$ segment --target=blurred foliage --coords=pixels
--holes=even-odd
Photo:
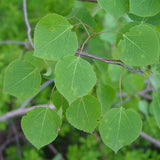
[[[49,152],[47,147],[38,151],[28,144],[21,142],[21,152],[23,160],[43,160],[47,159],[60,160],[61,154],[69,160],[99,160],[103,159],[114,160],[160,160],[160,150],[147,141],[141,138],[139,138],[130,146],[125,147],[115,155],[109,148],[103,145],[103,143],[97,141],[94,135],[86,134],[75,129],[69,125],[64,116],[64,121],[58,137],[53,143],[53,144],[60,154],[54,157],[53,153]],[[94,3],[84,2],[73,0],[28,0],[27,3],[28,15],[32,30],[32,37],[33,35],[34,28],[39,19],[47,14],[54,12],[61,15],[66,16],[78,7],[86,7],[86,8],[94,18],[95,23],[94,30],[97,32],[109,30],[116,30],[131,20],[126,16],[121,18],[117,21],[110,15],[101,10],[98,5]],[[0,41],[5,40],[9,40],[28,41],[27,38],[22,5],[22,1],[18,0],[0,0]],[[20,99],[17,99],[4,93],[2,95],[3,85],[3,76],[5,68],[12,60],[17,59],[25,58],[29,60],[31,59],[30,55],[25,54],[27,50],[23,47],[25,46],[9,44],[0,45],[0,116],[7,112],[17,108],[24,102]],[[151,109],[150,101],[141,101],[141,96],[134,96],[124,103],[124,107],[134,108],[135,110],[139,111],[143,120],[143,131],[156,138],[160,138],[160,130],[157,126],[155,119],[150,111]],[[89,53],[106,58],[111,58],[112,44],[116,38],[116,34],[102,34],[99,38],[90,40],[86,49]],[[121,68],[117,66],[103,64],[90,60],[93,64],[96,72],[101,78],[97,80],[104,84],[111,84],[119,93],[119,88],[118,84]],[[53,85],[51,85],[44,89],[28,106],[39,104],[47,104],[50,98],[50,95]],[[13,143],[6,148],[4,153],[6,160],[16,160],[20,159],[17,153],[17,148],[16,143]],[[79,38],[79,47],[83,42],[87,35],[84,28],[79,28],[75,27],[75,29]],[[0,130],[4,130],[8,131],[8,122],[0,123]],[[116,97],[113,106],[121,101],[118,96]],[[129,89],[123,84],[122,92],[124,92]],[[51,73],[54,78],[53,71],[43,72],[47,74]],[[123,76],[131,74],[124,70]],[[154,76],[159,76],[158,70]],[[45,76],[44,76],[43,82],[47,81]],[[145,86],[139,86],[138,90],[142,88]],[[154,66],[152,70],[156,70],[156,66]],[[159,85],[155,83],[157,89]],[[127,98],[131,95],[128,95],[124,98]],[[152,81],[155,82],[153,77]],[[132,76],[136,76],[133,73]],[[116,55],[116,50],[114,54]],[[1,131],[0,136],[1,138]]]

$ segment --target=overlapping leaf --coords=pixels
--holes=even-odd
[[[73,23],[81,23],[81,22],[86,24],[92,27],[95,26],[95,22],[89,11],[84,7],[79,7],[81,8],[74,8],[71,13],[70,13],[68,17],[71,18]]]
[[[160,92],[158,92],[158,94],[154,97],[153,102],[153,113],[154,115],[159,128],[160,128]]]
[[[159,11],[160,13],[160,1],[158,0],[129,0],[130,8],[130,13],[134,14],[138,16],[144,17],[153,16],[157,14]]]
[[[111,86],[107,85],[100,85],[97,89],[97,96],[101,103],[102,107],[102,115],[104,115],[110,108],[114,100],[116,93],[115,91]]]
[[[145,23],[143,22],[148,23],[154,25],[160,25],[160,12],[154,16],[148,17],[142,17],[131,14],[128,14],[131,19],[135,21],[139,21]]]
[[[114,17],[118,18],[128,12],[129,8],[129,4],[128,0],[113,0],[115,1],[111,0],[98,0],[99,5],[103,8],[108,12],[114,16]]]

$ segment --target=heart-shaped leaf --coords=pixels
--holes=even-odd
[[[142,127],[142,122],[138,114],[134,111],[130,109],[126,110],[121,107],[122,108],[116,108],[112,109],[105,115],[100,123],[100,127],[99,129],[101,137],[104,143],[113,150],[114,150],[116,154],[118,150],[124,146],[129,144],[133,142],[140,134]]]
[[[58,134],[58,130],[61,125],[61,121],[60,118],[57,113],[53,110],[47,107],[37,107],[27,112],[27,115],[22,118],[21,125],[24,133],[27,139],[38,149],[50,143],[56,138]]]
[[[34,48],[35,48],[34,52],[34,56],[35,56],[49,60],[58,60],[64,56],[70,55],[74,55],[77,48],[77,39],[76,34],[71,31],[72,27],[72,26],[67,20],[65,17],[55,14],[49,14],[41,19],[37,25],[35,29],[34,44]]]
[[[88,62],[84,60],[79,57],[72,56],[68,56],[61,60],[59,61],[56,66],[55,71],[56,76],[55,81],[56,86],[59,92],[67,99],[69,103],[71,103],[78,98],[83,96],[87,95],[90,90],[92,89],[96,82],[96,77],[95,72],[94,72],[92,67]]]
[[[88,95],[87,96],[80,98],[73,102],[67,110],[66,115],[68,120],[72,125],[78,129],[82,130],[86,132],[92,133],[96,127],[99,119],[100,119],[101,113],[101,105],[98,100],[95,97]]]
[[[159,61],[159,41],[157,32],[149,25],[144,24],[140,24],[131,28],[123,37],[124,39],[120,41],[119,45],[118,46],[118,50],[120,59],[125,63],[129,65],[138,66],[144,66],[148,65],[153,64]]]

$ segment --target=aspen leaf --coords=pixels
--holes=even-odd
[[[55,81],[56,86],[59,92],[67,99],[70,104],[75,100],[88,94],[88,93],[94,86],[96,82],[96,77],[95,72],[94,72],[92,67],[88,62],[84,60],[79,57],[72,56],[68,56],[61,60],[59,61],[56,66],[55,71],[56,76]]]
[[[129,4],[128,0],[113,0],[115,1],[111,0],[98,0],[99,5],[104,9],[115,17],[118,18],[128,12],[129,8]]]
[[[34,56],[44,59],[51,60],[58,60],[64,56],[70,55],[74,55],[75,54],[75,50],[78,48],[77,43],[77,38],[75,33],[71,31],[72,27],[72,26],[67,20],[65,17],[55,14],[49,14],[41,19],[37,25],[36,24],[34,39],[34,48],[35,48],[34,52]]]
[[[86,132],[92,133],[96,127],[99,119],[100,119],[101,113],[101,105],[98,100],[95,97],[88,95],[84,97],[78,99],[72,103],[71,104],[67,110],[66,115],[69,122],[76,128],[82,130]]]
[[[130,13],[134,14],[138,16],[144,17],[153,16],[157,14],[159,11],[160,13],[160,1],[158,0],[129,0],[130,8]]]
[[[133,142],[139,136],[142,129],[142,122],[139,116],[135,111],[130,109],[126,110],[122,108],[113,108],[115,109],[111,109],[103,118],[100,123],[100,125],[99,129],[101,137],[104,143],[116,153],[117,153],[119,149]]]
[[[118,47],[118,51],[120,59],[126,64],[134,66],[144,66],[156,63],[157,61],[158,63],[159,55],[159,42],[158,35],[154,29],[149,25],[144,24],[140,24],[131,28],[123,37],[123,40],[120,40]]]
[[[38,149],[50,143],[57,137],[58,133],[58,127],[59,129],[61,125],[61,121],[60,118],[57,113],[53,110],[47,107],[37,107],[27,112],[27,115],[22,118],[21,125],[24,133],[27,139]]]
[[[4,78],[4,92],[6,92],[14,96],[19,97],[24,99],[27,98],[34,96],[39,90],[41,86],[40,87],[41,81],[41,76],[39,71],[36,67],[29,63],[24,61],[16,60],[10,64],[6,70]]]

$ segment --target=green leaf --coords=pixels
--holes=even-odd
[[[65,109],[68,108],[68,102],[66,100],[58,91],[54,91],[53,96],[53,100],[52,98],[53,102],[53,103],[57,109],[58,110],[59,110],[61,106],[63,108],[63,110],[67,110]]]
[[[91,46],[93,47],[89,47],[88,51],[87,52],[93,55],[95,55],[102,58],[111,58],[109,53],[108,55],[107,53],[109,52],[110,48],[110,44],[105,42],[106,41],[101,40],[100,38],[96,37],[97,38],[92,38],[88,43],[89,46]],[[101,71],[102,73],[106,73],[108,69],[108,64],[101,61],[95,60],[93,60],[100,72]]]
[[[37,67],[41,66],[46,65],[44,61],[41,59],[34,56],[33,55],[33,51],[29,51],[25,53],[25,54],[23,58],[25,62],[26,61]]]
[[[70,103],[77,99],[78,98],[87,95],[89,91],[93,88],[96,82],[96,77],[95,72],[94,72],[92,67],[88,62],[84,60],[79,57],[72,56],[68,56],[61,60],[59,61],[56,66],[55,71],[56,76],[55,81],[56,86],[58,90],[68,101]]]
[[[86,132],[92,133],[96,127],[99,119],[100,119],[101,113],[101,105],[98,100],[95,97],[88,95],[87,96],[80,98],[73,102],[67,110],[66,115],[69,122],[75,127]]]
[[[105,115],[100,123],[100,127],[99,129],[101,137],[104,143],[116,153],[117,153],[120,148],[131,143],[139,136],[142,129],[142,122],[139,116],[135,111],[130,109],[126,110],[121,107],[122,108],[116,108],[112,109]]]
[[[56,138],[58,134],[58,130],[60,127],[61,126],[61,122],[60,118],[57,113],[53,110],[47,107],[37,107],[27,112],[27,115],[22,118],[21,125],[24,133],[27,139],[38,149],[50,143]]]
[[[71,30],[73,26],[68,22],[66,18],[56,14],[49,14],[41,19],[37,25],[35,29],[34,44],[35,49],[34,52],[34,56],[42,58],[49,60],[58,60],[62,58],[64,56],[70,55],[74,55],[77,48],[77,39],[76,34],[71,31]]]
[[[144,17],[153,16],[157,14],[159,11],[160,13],[160,1],[158,0],[129,0],[130,8],[130,13],[134,14],[138,16]]]
[[[113,102],[116,95],[116,92],[115,91],[111,86],[107,85],[100,85],[97,89],[97,96],[101,103],[102,107],[102,116],[109,110]]]
[[[93,27],[95,26],[95,22],[89,11],[85,8],[87,7],[82,7],[78,8],[74,8],[72,11],[67,17],[72,19],[72,21],[75,25],[77,22],[77,24],[81,22],[86,24],[92,27]],[[77,18],[74,18],[75,17]]]
[[[39,70],[31,64],[27,62],[18,60],[16,60],[10,64],[6,70],[4,77],[4,92],[6,92],[14,96],[19,97],[25,99],[33,96],[39,91],[41,82],[41,76]]]
[[[119,33],[121,33],[125,34],[126,33],[133,27],[140,24],[140,22],[132,22],[128,23],[119,30]],[[115,45],[118,46],[119,43],[122,38],[123,40],[123,35],[121,34],[117,34]]]
[[[114,82],[115,82],[119,81],[122,69],[122,67],[117,65],[109,65],[108,70],[108,74],[110,79]],[[127,73],[126,72],[124,69],[123,75]]]
[[[158,91],[158,94],[154,97],[153,102],[153,113],[154,115],[159,128],[160,128],[160,94]]]
[[[126,75],[122,81],[123,88],[124,88],[126,92],[130,94],[134,94],[139,91],[143,89],[145,86],[145,79],[142,75],[138,74],[129,73],[127,76]]]
[[[160,25],[160,12],[154,16],[150,17],[142,17],[131,14],[128,14],[128,15],[132,20],[136,21],[140,21],[141,23],[145,23],[143,22],[148,23],[154,25]]]
[[[148,116],[148,102],[146,100],[142,100],[140,101],[139,102],[139,110],[146,116]]]
[[[115,1],[111,0],[98,0],[99,5],[104,9],[115,17],[118,18],[123,15],[129,11],[129,4],[128,0],[113,0]]]
[[[159,59],[159,41],[157,32],[150,26],[145,24],[141,24],[131,28],[127,33],[123,35],[123,40],[121,40],[118,46],[118,51],[120,59],[126,64],[136,66],[144,66],[156,63]]]

